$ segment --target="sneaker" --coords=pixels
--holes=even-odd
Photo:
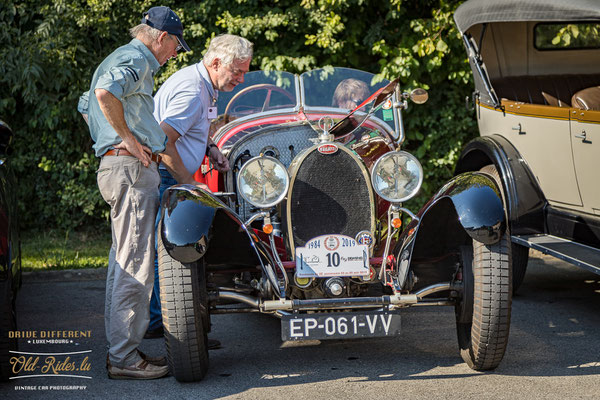
[[[149,363],[147,360],[141,359],[138,362],[132,365],[121,368],[115,366],[109,365],[108,370],[108,377],[112,379],[129,379],[140,380],[155,379],[163,377],[167,375],[169,371],[168,366],[159,366]]]

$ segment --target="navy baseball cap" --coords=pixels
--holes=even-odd
[[[170,8],[163,6],[151,7],[147,12],[143,13],[143,17],[141,22],[161,31],[165,31],[176,36],[179,40],[185,51],[189,51],[191,50],[183,38],[183,27],[179,18]]]

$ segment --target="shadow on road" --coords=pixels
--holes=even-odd
[[[501,364],[495,371],[483,373],[470,370],[459,356],[453,312],[451,307],[427,307],[407,309],[403,314],[403,336],[386,339],[339,340],[319,342],[281,343],[279,320],[261,314],[221,315],[213,316],[213,332],[208,336],[220,339],[224,348],[210,352],[210,369],[205,379],[198,383],[180,384],[172,377],[150,382],[111,381],[106,378],[104,364],[106,353],[103,322],[103,281],[77,282],[25,283],[18,302],[19,330],[92,330],[94,337],[66,347],[71,351],[75,349],[92,349],[92,379],[86,382],[88,395],[113,393],[128,397],[136,387],[157,395],[174,391],[178,397],[211,398],[230,396],[262,397],[261,388],[288,388],[297,390],[317,384],[323,395],[330,396],[330,386],[338,388],[334,395],[352,396],[353,383],[395,382],[400,388],[403,382],[434,381],[438,384],[460,378],[462,383],[491,381],[513,377],[522,384],[533,377],[571,377],[600,375],[600,355],[596,347],[600,340],[600,276],[561,263],[532,258],[524,284],[513,300],[511,332],[507,352]],[[152,355],[165,353],[163,340],[144,340],[142,350]],[[42,378],[34,383],[66,381],[70,384],[83,384],[66,378]],[[21,349],[40,351],[41,347],[21,339]],[[44,351],[65,351],[65,346],[45,345]],[[14,391],[15,382],[11,382],[0,391]],[[345,389],[339,392],[340,382]]]

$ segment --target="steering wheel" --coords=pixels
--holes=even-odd
[[[229,113],[233,110],[235,113],[234,104],[240,100],[240,98],[252,92],[259,90],[266,90],[266,95],[260,112],[268,110],[270,106],[271,97],[273,92],[278,92],[284,95],[295,105],[296,101],[295,97],[288,91],[278,86],[271,84],[257,84],[248,87],[242,90],[232,97],[225,109],[223,117],[227,123],[229,120]],[[237,109],[240,107],[244,107],[250,111],[254,110],[258,111],[258,107],[255,107],[239,105]]]

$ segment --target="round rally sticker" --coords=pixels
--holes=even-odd
[[[336,250],[339,247],[340,243],[338,238],[334,236],[328,236],[324,241],[324,246],[327,250],[332,251]]]
[[[355,239],[358,243],[362,245],[366,245],[370,248],[372,248],[374,243],[374,239],[370,232],[368,231],[362,231],[357,234],[357,235]]]
[[[386,110],[391,109],[392,105],[392,101],[393,100],[389,99],[383,104],[382,108]]]

